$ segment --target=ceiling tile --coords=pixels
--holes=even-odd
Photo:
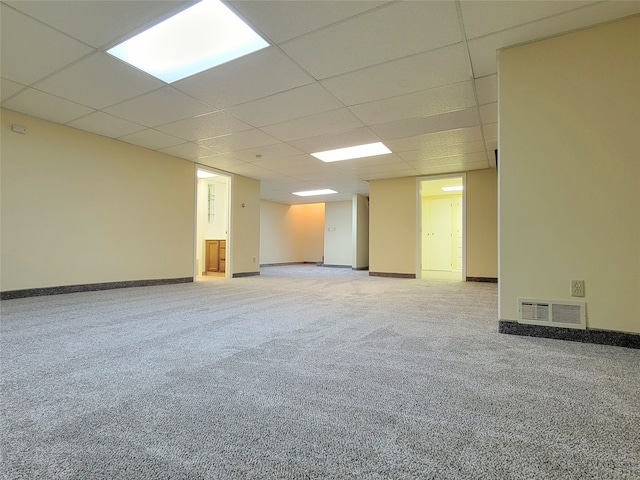
[[[2,46],[1,65],[2,77],[25,85],[29,85],[58,70],[68,64],[91,52],[91,48],[24,15],[1,3],[0,8],[0,42]]]
[[[386,3],[385,1],[357,1],[329,2],[325,0],[315,1],[271,1],[231,0],[231,5],[244,17],[272,41],[278,43],[348,18]]]
[[[400,178],[407,177],[413,177],[419,174],[418,170],[411,168],[405,169],[399,169],[391,171],[379,172],[374,172],[361,175],[360,178],[370,181],[380,179]]]
[[[217,153],[196,143],[185,143],[164,148],[159,151],[171,155],[190,160],[194,160],[203,157],[210,156]]]
[[[349,171],[365,169],[387,165],[402,163],[404,160],[394,153],[389,154],[379,155],[368,157],[348,160],[333,162],[329,164],[339,169],[345,171]]]
[[[121,38],[131,31],[149,23],[179,8],[186,6],[190,2],[180,1],[80,1],[26,1],[22,0],[5,2],[26,14],[96,48]]]
[[[253,162],[259,160],[266,160],[276,158],[281,158],[295,156],[304,153],[285,143],[279,143],[277,144],[265,146],[233,152],[228,154],[231,157],[247,162]],[[260,154],[260,158],[256,156]]]
[[[412,137],[418,135],[474,126],[479,125],[479,120],[477,108],[470,108],[463,110],[437,115],[407,119],[371,126],[371,129],[384,140],[389,140],[406,137]]]
[[[395,2],[345,21],[282,44],[281,48],[295,61],[317,79],[323,79],[376,64],[453,44],[462,41],[458,18],[454,2],[417,2]]]
[[[497,138],[497,130],[498,124],[496,123],[493,123],[489,124],[484,124],[482,127],[484,134],[485,139],[492,139]]]
[[[482,141],[483,139],[482,132],[479,126],[466,128],[455,129],[434,133],[386,141],[385,143],[393,152],[399,152],[426,149],[462,143]]]
[[[485,153],[485,143],[482,141],[478,141],[444,146],[431,146],[418,150],[399,152],[398,155],[405,161],[409,162],[422,161],[430,159],[456,156],[475,153]]]
[[[221,109],[226,108],[311,83],[313,79],[305,72],[275,47],[270,47],[240,58],[172,84],[177,88],[194,97]]]
[[[496,62],[496,53],[498,49],[555,35],[601,23],[628,15],[640,13],[640,2],[634,1],[609,1],[598,3],[566,13],[560,14],[544,20],[537,21],[501,32],[470,40],[468,45],[475,77],[480,77],[496,73],[497,69]]]
[[[21,91],[25,86],[7,79],[2,78],[0,81],[0,97],[2,102]]]
[[[532,1],[478,1],[462,0],[460,3],[466,36],[470,39],[521,25],[548,17],[570,10],[580,8],[596,2],[593,1],[544,1],[540,0]]]
[[[4,107],[51,121],[58,123],[65,123],[93,112],[94,110],[84,106],[29,88],[3,103]]]
[[[445,85],[467,81],[472,78],[468,55],[462,43],[450,46],[377,65],[329,79],[320,82],[346,105],[354,105],[398,95],[416,92]]]
[[[161,132],[151,129],[148,129],[118,138],[123,141],[144,147],[156,150],[183,143],[183,140]]]
[[[108,113],[149,127],[153,127],[167,123],[216,111],[213,107],[198,101],[170,86],[162,88],[126,101],[104,110]]]
[[[271,135],[284,141],[291,141],[307,137],[310,131],[320,135],[324,135],[357,128],[363,126],[362,122],[351,112],[346,108],[340,109],[322,113],[265,127],[262,130]]]
[[[38,84],[37,88],[47,92],[90,107],[100,109],[118,103],[135,96],[157,89],[163,85],[161,81],[130,67],[106,54],[97,53],[57,73]]]
[[[275,144],[281,142],[269,135],[257,129],[253,129],[202,140],[199,143],[218,152],[223,153]]]
[[[459,110],[475,106],[475,99],[471,81],[463,82],[413,93],[353,106],[349,108],[366,124],[377,124],[407,118],[432,115]]]
[[[379,142],[380,138],[376,135],[367,127],[362,127],[334,134],[322,135],[298,140],[290,141],[290,144],[304,152],[311,153],[346,147],[357,145],[361,145],[370,143]]]
[[[491,104],[480,105],[479,110],[482,124],[496,123],[498,120],[498,108],[497,103],[489,103]]]
[[[407,163],[417,169],[422,169],[440,166],[455,165],[464,165],[470,163],[484,162],[488,169],[488,165],[486,152],[478,152],[474,153],[450,156],[435,158],[430,158],[412,161],[407,161]]]
[[[314,83],[230,108],[226,112],[253,126],[258,127],[274,124],[297,118],[340,108],[342,104],[318,83]]]
[[[197,163],[230,172],[232,168],[236,167],[240,165],[246,164],[246,162],[236,159],[232,158],[224,154],[215,155],[197,158]]]
[[[288,174],[296,172],[302,174],[302,173],[319,172],[325,170],[327,164],[307,155],[298,155],[283,157],[272,156],[272,157],[266,159],[262,158],[258,160],[254,158],[253,164],[257,166],[271,170],[287,170]]]
[[[116,138],[144,130],[145,127],[111,115],[101,112],[96,112],[69,123],[70,126],[95,133],[101,135],[109,137]]]
[[[189,141],[196,141],[251,129],[250,126],[223,112],[216,112],[207,114],[170,123],[157,127],[157,130],[164,132]]]
[[[478,103],[481,105],[489,103],[497,102],[498,97],[497,88],[497,74],[490,75],[475,79],[476,92],[478,99]]]

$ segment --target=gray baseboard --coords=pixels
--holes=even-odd
[[[521,324],[515,321],[499,320],[499,333],[526,336],[547,338],[579,342],[584,343],[589,343],[640,349],[640,334],[594,329],[588,329],[584,330],[578,329]]]
[[[352,266],[350,265],[346,265],[328,264],[322,264],[323,267],[334,268],[352,268]]]
[[[415,279],[416,278],[416,274],[402,273],[380,272],[374,272],[370,271],[369,276],[389,277],[392,278],[411,278]]]
[[[369,266],[364,266],[366,267],[352,267],[352,270],[363,271],[365,271],[369,270]]]
[[[475,282],[494,283],[498,283],[498,279],[494,277],[471,277],[467,276],[466,279],[467,282]]]
[[[232,278],[239,278],[253,276],[259,276],[260,274],[259,270],[258,272],[244,272],[234,273],[232,276]]]
[[[6,300],[39,296],[56,295],[62,294],[84,292],[136,287],[163,285],[182,283],[189,283],[194,281],[193,277],[182,277],[178,278],[142,280],[112,282],[61,286],[26,289],[0,292],[0,300]]]

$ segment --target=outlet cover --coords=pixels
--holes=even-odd
[[[584,280],[572,280],[571,283],[571,296],[578,297],[584,297],[585,295],[585,287]]]

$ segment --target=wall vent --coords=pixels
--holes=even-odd
[[[523,298],[518,298],[518,323],[582,329],[586,329],[586,302],[561,301],[543,300]]]

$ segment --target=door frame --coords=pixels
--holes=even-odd
[[[416,278],[422,278],[422,182],[426,182],[434,180],[440,180],[450,178],[462,178],[462,183],[463,187],[462,194],[462,273],[462,281],[466,281],[467,261],[467,230],[466,226],[467,194],[466,172],[459,173],[427,176],[416,177],[416,226]]]
[[[194,237],[193,260],[193,277],[194,283],[199,274],[197,267],[198,220],[198,178],[197,174],[198,170],[202,170],[227,178],[228,185],[227,192],[227,219],[226,250],[225,273],[225,278],[233,278],[233,273],[232,256],[231,254],[233,233],[232,228],[232,196],[234,176],[227,172],[195,162],[194,179],[195,184],[194,195]],[[202,261],[204,262],[204,251]]]

